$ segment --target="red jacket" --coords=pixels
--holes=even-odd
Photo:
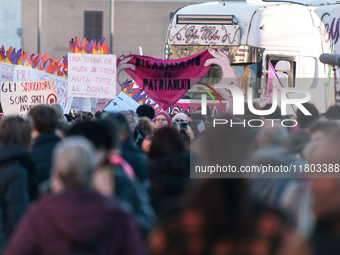
[[[54,255],[60,255],[73,253],[92,252],[91,254],[124,254],[129,255],[144,254],[144,249],[138,228],[133,218],[119,206],[116,201],[89,190],[69,190],[44,199],[30,207],[27,213],[15,231],[3,254],[6,255],[23,255],[27,254]]]

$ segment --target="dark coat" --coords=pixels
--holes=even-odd
[[[30,153],[20,146],[9,146],[4,144],[0,144],[0,203],[2,218],[1,222],[5,241],[9,237],[25,210],[29,202],[30,196],[33,200],[37,195],[37,190],[36,183],[34,183],[35,172],[34,171],[34,164],[30,157]]]
[[[157,218],[152,206],[151,207],[151,202],[147,192],[144,186],[137,177],[133,179],[135,180],[130,180],[125,174],[121,166],[115,166],[115,185],[117,198],[124,204],[129,212],[134,216],[137,221],[144,236],[148,236],[147,235],[155,225],[157,222]]]
[[[149,169],[150,179],[151,187],[150,185],[149,193],[152,205],[158,217],[162,219],[173,211],[178,207],[184,192],[190,180],[190,152],[185,152],[175,157],[168,157],[168,156],[152,160],[148,165]]]
[[[148,178],[147,160],[147,156],[137,147],[132,145],[128,146],[124,143],[123,142],[122,151],[122,157],[131,165],[134,170],[136,175],[143,184]]]
[[[32,150],[31,152],[32,158],[36,165],[36,170],[38,175],[38,179],[39,183],[49,178],[51,169],[52,154],[53,150],[56,145],[60,140],[54,133],[50,133],[46,134],[43,134],[36,139],[35,140],[33,144]]]
[[[87,190],[68,190],[50,197],[46,197],[36,204],[33,204],[29,209],[23,220],[18,227],[3,254],[13,255],[32,254],[50,255],[71,254],[118,254],[127,255],[144,254],[144,249],[139,231],[135,221],[127,212],[120,207],[117,201],[111,198],[105,197],[93,191]]]

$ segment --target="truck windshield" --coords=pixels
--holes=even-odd
[[[261,95],[256,92],[259,91],[255,88],[260,85],[257,85],[256,82],[261,75],[261,71],[259,74],[258,70],[261,70],[261,62],[257,63],[247,64],[243,64],[231,65],[239,79],[240,88],[241,88],[246,97],[247,95],[247,87],[251,87],[253,91],[253,97],[258,97]],[[205,84],[212,85],[216,84],[220,81],[222,77],[222,73],[221,68],[217,65],[213,65],[203,77],[199,80],[198,84]],[[201,98],[202,92],[196,88],[196,85],[193,89],[189,90],[186,94],[184,98]],[[195,93],[189,93],[193,91]],[[223,83],[223,81],[220,82]]]

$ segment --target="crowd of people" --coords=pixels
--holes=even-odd
[[[101,111],[93,115],[87,113],[65,114],[59,104],[39,105],[32,108],[26,118],[15,116],[7,117],[0,121],[0,254],[7,255],[113,254],[192,255],[234,255],[307,254],[328,255],[340,253],[340,176],[339,168],[340,134],[340,106],[334,105],[321,115],[312,103],[302,104],[312,115],[305,115],[298,109],[295,116],[282,116],[279,107],[271,115],[261,116],[264,125],[256,127],[237,125],[214,125],[214,119],[232,119],[241,123],[255,118],[249,110],[244,116],[211,116],[211,108],[207,108],[207,115],[202,115],[200,107],[191,113],[184,110],[172,115],[164,111],[155,113],[152,107],[144,104],[135,111],[130,110],[117,113]],[[214,165],[232,165],[238,169],[245,165],[295,166],[314,165],[333,167],[333,178],[311,178],[299,172],[294,175],[274,175],[269,178],[230,178],[227,173],[223,178],[191,178],[192,164],[203,162]],[[264,120],[291,120],[295,127],[283,127],[279,121],[269,122]],[[267,105],[262,109],[270,109],[272,105]]]

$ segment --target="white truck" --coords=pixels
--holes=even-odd
[[[222,1],[197,4],[184,7],[176,11],[169,25],[166,41],[164,59],[177,59],[193,55],[209,47],[221,49],[228,55],[231,64],[240,80],[240,88],[246,93],[247,87],[252,87],[254,101],[265,102],[266,88],[266,72],[269,60],[274,67],[283,86],[309,89],[312,95],[310,102],[314,103],[321,113],[326,111],[329,106],[334,103],[334,82],[328,79],[330,75],[328,65],[321,63],[318,57],[323,53],[340,53],[340,1],[323,2],[322,0],[310,1],[270,1],[249,0],[245,1]],[[214,64],[202,79],[204,83],[212,84],[217,83],[221,77],[221,68]],[[295,98],[300,95],[287,95]]]

